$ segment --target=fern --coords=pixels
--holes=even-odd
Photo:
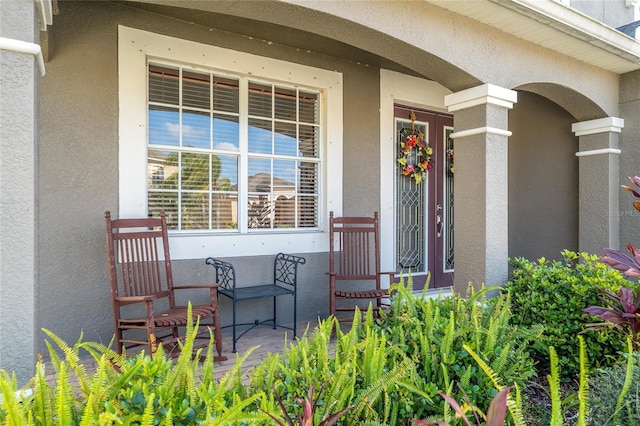
[[[355,407],[353,412],[354,418],[359,418],[359,415],[367,408],[371,409],[371,404],[378,399],[385,389],[386,390],[390,385],[397,384],[406,375],[408,370],[412,367],[413,364],[410,358],[405,358],[402,362],[396,365],[392,370],[385,374],[376,381],[372,383],[360,394],[358,396],[354,402]]]
[[[500,379],[494,370],[488,365],[467,345],[463,345],[464,349],[471,355],[484,372],[490,379],[497,390],[501,391],[506,387],[501,384]],[[521,412],[520,407],[517,403],[518,400],[513,400],[509,394],[507,394],[507,406],[516,426],[520,425],[524,426],[524,422],[522,422],[523,416]]]
[[[185,333],[186,339],[182,342],[177,342],[180,346],[180,354],[174,367],[166,377],[162,385],[165,388],[171,388],[175,386],[183,376],[186,369],[193,355],[193,344],[199,325],[199,318],[196,322],[195,327],[192,320],[192,307],[190,301],[187,308],[187,323]],[[152,355],[154,357],[163,357],[162,351],[157,352]]]
[[[449,355],[451,352],[453,344],[456,334],[456,322],[455,315],[454,311],[450,311],[449,320],[448,324],[443,340],[442,339],[440,350],[441,358],[445,363],[449,359]]]
[[[81,347],[81,343],[83,338],[83,333],[81,332],[77,342],[71,347],[61,339],[50,331],[46,329],[42,329],[45,334],[55,342],[65,355],[65,359],[68,366],[73,369],[77,380],[81,390],[85,395],[89,393],[90,383],[91,381],[84,365],[80,362],[79,351]],[[50,348],[48,352],[52,352]]]
[[[15,374],[10,378],[7,372],[3,370],[0,370],[0,389],[2,398],[0,408],[5,411],[6,418],[3,424],[16,426],[24,424],[24,420],[20,406],[20,402],[16,393],[17,385],[17,379]]]
[[[151,393],[146,399],[147,403],[141,419],[140,426],[154,426],[154,408],[155,394]]]
[[[264,392],[259,392],[246,399],[242,400],[237,396],[234,396],[232,402],[228,408],[224,405],[216,407],[220,409],[221,413],[216,417],[207,419],[207,425],[214,426],[222,426],[232,424],[241,424],[260,420],[264,421],[269,418],[264,414],[258,413],[245,413],[243,410],[253,404],[260,399],[264,398]]]
[[[95,423],[94,418],[95,413],[94,410],[95,397],[94,394],[90,394],[87,400],[87,403],[79,426],[91,426]]]
[[[617,424],[619,415],[624,403],[624,400],[631,386],[633,379],[634,365],[633,346],[633,342],[631,336],[627,336],[627,364],[624,382],[619,396],[618,396],[613,418],[612,420],[612,424]]]
[[[578,335],[579,343],[580,364],[579,387],[578,394],[579,406],[577,426],[587,426],[587,419],[589,408],[589,404],[588,397],[589,399],[588,382],[588,362],[586,352],[586,344],[582,335]]]
[[[549,347],[550,367],[550,375],[546,376],[549,383],[552,408],[551,415],[550,426],[562,426],[563,422],[562,412],[561,408],[562,402],[560,394],[560,378],[558,364],[558,357],[554,347]]]
[[[68,370],[65,362],[61,362],[59,366],[57,383],[55,395],[55,402],[56,422],[63,425],[71,424],[73,420],[71,407],[73,403],[73,398],[70,386],[68,380]]]
[[[45,364],[39,361],[36,366],[36,374],[33,379],[32,386],[34,390],[33,403],[33,411],[35,416],[39,423],[46,424],[53,421],[53,415],[51,403],[52,399],[51,389],[47,381],[46,374]]]

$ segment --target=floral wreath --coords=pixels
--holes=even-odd
[[[415,114],[411,111],[411,130],[404,140],[400,142],[401,153],[397,161],[402,167],[402,174],[415,179],[416,184],[420,184],[423,179],[432,168],[430,160],[433,152],[432,148],[425,142],[423,133],[416,132],[414,126],[415,118]],[[415,162],[410,162],[410,159],[415,159]]]

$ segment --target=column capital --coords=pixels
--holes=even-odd
[[[624,119],[616,117],[605,117],[603,118],[574,123],[572,125],[572,132],[574,132],[576,136],[580,136],[600,133],[611,132],[620,133],[624,125]]]
[[[451,94],[445,96],[444,103],[450,113],[451,112],[480,105],[489,104],[502,107],[509,109],[513,108],[513,104],[517,102],[517,92],[515,91],[490,84],[485,84],[467,89]]]

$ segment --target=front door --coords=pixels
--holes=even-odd
[[[430,289],[453,285],[453,178],[454,168],[453,141],[449,136],[453,131],[453,117],[445,114],[396,105],[394,109],[395,123],[395,140],[397,156],[395,178],[395,253],[397,270],[402,271],[405,276],[411,273],[414,289],[419,290],[423,288],[430,272]],[[424,168],[425,173],[423,178],[421,173]],[[418,148],[424,141],[424,147]]]

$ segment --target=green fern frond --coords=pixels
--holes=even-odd
[[[470,365],[465,368],[464,369],[463,373],[460,375],[459,380],[460,386],[464,389],[468,389],[470,385],[471,377],[473,372],[473,368]],[[458,371],[459,375],[460,371]]]
[[[94,395],[90,394],[87,400],[80,424],[80,426],[91,426],[95,424],[95,418],[94,420],[95,413],[94,409],[95,399]]]
[[[151,393],[146,400],[147,402],[140,422],[140,426],[154,426],[154,408],[155,394]]]
[[[579,426],[586,426],[589,409],[589,404],[588,375],[589,371],[588,362],[586,351],[586,344],[582,335],[578,335],[579,343],[580,374],[579,379],[579,389],[578,393],[579,403],[578,419],[577,424]]]
[[[440,350],[441,359],[445,361],[449,359],[449,355],[452,349],[453,343],[455,341],[456,329],[456,324],[455,315],[454,311],[450,311],[449,320],[441,345]]]
[[[219,380],[219,389],[232,389],[237,379],[241,380],[242,368],[243,364],[246,360],[259,346],[256,346],[249,349],[243,354],[240,356],[236,356],[236,362],[228,371],[223,374]]]
[[[113,365],[104,353],[103,356],[98,360],[95,371],[92,377],[92,381],[90,387],[90,395],[95,395],[98,397],[94,399],[94,403],[97,404],[104,399],[108,399],[107,394],[111,388],[108,376],[116,377],[119,373],[115,370]],[[98,412],[97,406],[93,409]]]
[[[370,385],[360,394],[358,396],[354,402],[354,407],[353,414],[354,418],[358,418],[359,414],[363,412],[366,408],[370,408],[371,406],[389,386],[398,384],[401,380],[414,365],[412,360],[408,358],[405,358],[390,371],[382,376],[380,379]]]
[[[214,366],[215,365],[213,351],[214,342],[215,341],[213,332],[210,327],[208,330],[209,334],[209,343],[207,347],[205,358],[200,371],[200,377],[201,383],[205,386],[215,381]]]
[[[492,368],[496,373],[498,375],[502,375],[507,368],[509,363],[509,356],[511,352],[511,344],[506,344],[502,349],[498,355],[492,362]]]
[[[334,413],[336,406],[339,409],[349,406],[354,397],[357,376],[355,362],[351,365],[343,365],[341,369],[337,370],[326,383],[323,393],[323,400],[328,401],[332,403],[317,406],[315,415],[318,420],[325,418]]]
[[[6,371],[0,369],[0,396],[2,396],[1,404],[0,406],[5,412],[6,417],[5,424],[10,425],[23,425],[25,420],[22,414],[22,407],[16,393],[17,391],[17,379],[14,373],[11,378]]]
[[[268,419],[267,414],[255,413],[245,413],[243,410],[266,396],[262,391],[242,400],[235,396],[232,403],[228,408],[224,405],[218,406],[219,412],[216,417],[207,419],[207,425],[214,426],[222,426],[232,424],[241,424],[246,423],[253,424],[260,420],[264,421]]]
[[[123,424],[123,423],[119,416],[113,413],[109,412],[104,412],[99,414],[98,420],[98,424],[101,425],[108,425]]]
[[[61,362],[59,371],[58,372],[58,376],[55,394],[55,399],[56,423],[64,425],[71,424],[73,420],[72,417],[72,410],[73,400],[71,388],[68,379],[68,369],[65,362]]]
[[[190,301],[187,308],[187,323],[185,331],[185,337],[184,342],[179,342],[180,348],[180,353],[174,366],[166,376],[163,382],[162,386],[167,389],[175,387],[179,382],[185,378],[184,375],[186,370],[189,366],[193,355],[193,345],[199,325],[199,318],[194,325],[192,318],[192,307]],[[161,353],[156,356],[163,356]]]
[[[633,342],[631,336],[627,336],[627,363],[625,377],[621,391],[618,397],[614,414],[612,421],[612,424],[617,424],[618,420],[619,414],[625,402],[625,398],[631,386],[633,380],[634,366],[633,346]]]
[[[81,332],[77,342],[72,346],[70,346],[59,337],[47,329],[43,328],[42,330],[48,337],[54,341],[63,352],[65,356],[66,363],[70,368],[74,370],[78,383],[83,393],[89,393],[90,379],[85,367],[80,361],[79,350],[80,349],[83,337],[83,333]]]
[[[417,395],[428,401],[431,405],[432,404],[434,403],[431,397],[425,392],[422,389],[415,386],[414,382],[413,382],[409,380],[400,380],[396,383],[401,387],[404,388]]]
[[[526,422],[522,410],[518,409],[511,413],[514,420],[514,425],[526,425]],[[518,385],[514,382],[515,396],[515,403],[516,407],[522,407],[522,397],[520,389]]]
[[[172,415],[171,408],[169,408],[167,412],[164,420],[162,423],[163,426],[173,426]]]
[[[477,353],[466,344],[463,344],[463,348],[473,357],[476,362],[493,383],[495,388],[499,391],[505,387],[500,383],[500,379],[494,371],[483,359],[479,357]]]
[[[554,347],[549,347],[550,365],[550,373],[547,377],[549,384],[552,408],[551,415],[550,426],[562,426],[563,422],[562,409],[562,402],[560,394],[560,377],[558,363],[558,357]]]
[[[45,364],[39,361],[36,366],[36,370],[32,385],[34,393],[33,402],[33,412],[40,423],[45,424],[53,421],[54,414],[52,410],[51,402],[53,398],[51,388],[47,381]]]
[[[464,344],[463,347],[474,359],[478,365],[482,368],[483,372],[488,376],[497,390],[500,391],[506,388],[501,383],[500,379],[493,369],[482,360],[479,355],[472,350],[468,345]],[[525,423],[521,421],[523,418],[520,407],[518,403],[518,399],[514,400],[508,393],[507,398],[507,406],[514,422],[514,425],[524,425]]]
[[[361,350],[363,360],[362,364],[363,368],[363,372],[362,376],[365,386],[379,379],[379,377],[383,374],[386,364],[386,339],[382,335],[374,333],[371,329],[367,329],[366,336],[361,343],[365,346]]]

